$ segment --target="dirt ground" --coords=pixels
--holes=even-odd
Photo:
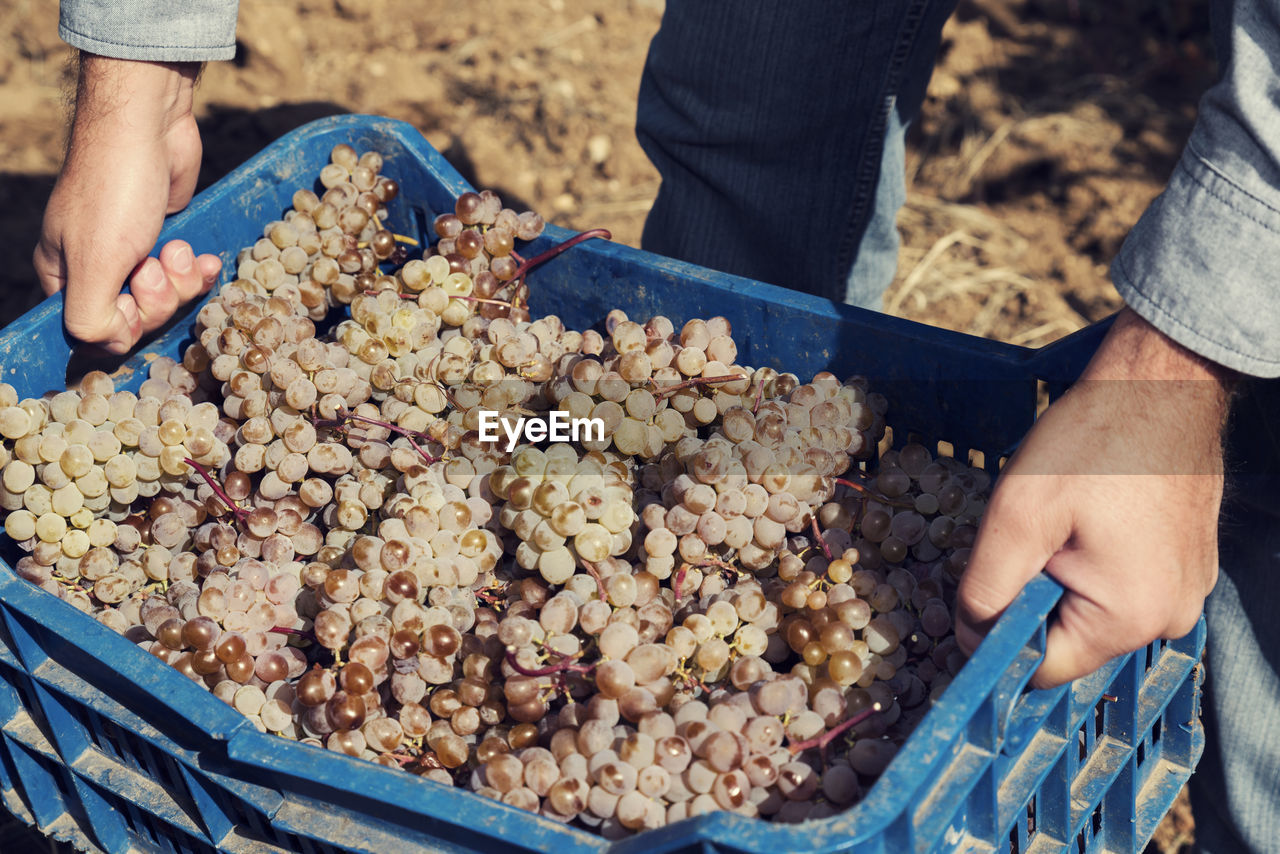
[[[1116,310],[1119,300],[1107,277],[1107,264],[1138,215],[1164,184],[1193,120],[1196,100],[1213,76],[1203,1],[964,0],[945,33],[940,61],[908,153],[909,200],[898,221],[904,238],[897,281],[886,298],[888,311],[917,320],[1025,345],[1040,346]],[[470,179],[571,228],[608,227],[621,242],[636,244],[659,179],[633,137],[636,90],[649,39],[659,26],[664,0],[496,0],[468,5],[423,0],[244,0],[240,14],[238,58],[208,67],[197,96],[206,152],[203,187],[284,132],[317,117],[344,112],[382,114],[410,121]],[[29,260],[63,144],[69,54],[56,35],[56,3],[14,0],[0,7],[0,29],[10,46],[0,54],[0,321],[6,325],[40,297]],[[1189,848],[1190,820],[1184,804],[1148,850],[1169,854]]]

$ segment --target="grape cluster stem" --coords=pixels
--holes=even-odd
[[[556,676],[558,684],[557,689],[567,692],[564,682],[564,674],[575,673],[585,677],[590,675],[596,669],[597,663],[584,664],[576,660],[583,654],[568,655],[549,648],[547,651],[559,657],[559,661],[540,668],[527,668],[518,661],[516,647],[508,646],[506,652],[505,659],[512,669],[524,676],[533,677]]]
[[[834,559],[829,545],[821,533],[816,516],[810,514],[810,521],[812,529],[816,542],[820,547],[827,561],[830,562]]]
[[[886,505],[906,509],[914,509],[915,504],[890,498],[882,495],[864,485],[842,478],[836,477],[834,483],[845,486],[861,494],[865,497]]]
[[[359,415],[347,410],[340,410],[336,419],[320,419],[313,422],[317,427],[332,428],[344,426],[348,421],[355,421],[381,427],[404,437],[412,447],[425,461],[429,465],[442,461],[444,457],[437,457],[429,453],[418,444],[417,439],[430,440],[422,432],[413,431],[392,423]]]
[[[713,377],[698,377],[658,389],[657,384],[650,381],[654,388],[654,398],[661,400],[683,389],[745,379],[743,375],[725,375]]]
[[[216,495],[227,507],[234,517],[237,523],[242,524],[246,523],[249,515],[249,511],[241,507],[229,497],[223,488],[212,475],[207,468],[190,458],[184,458],[184,462],[188,465],[203,479]]]
[[[533,269],[563,253],[570,248],[589,239],[597,238],[611,240],[612,236],[609,230],[602,228],[595,228],[581,232],[527,260],[521,261],[511,279],[512,282],[518,282]]]
[[[826,749],[830,742],[844,732],[868,719],[882,710],[881,704],[878,702],[856,714],[824,733],[802,741],[788,743],[788,750],[793,754],[797,754],[805,750],[817,747],[821,752],[825,760]]]

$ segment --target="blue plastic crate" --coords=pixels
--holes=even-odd
[[[791,827],[724,813],[703,816],[612,844],[588,833],[431,781],[257,732],[245,719],[196,685],[81,612],[22,581],[5,564],[0,577],[0,792],[8,809],[48,834],[92,851],[271,852],[531,851],[708,852],[1140,851],[1204,749],[1198,702],[1204,629],[1116,660],[1091,676],[1054,691],[1024,692],[1045,642],[1045,621],[1062,592],[1056,582],[1041,576],[1027,587],[862,802],[835,817]],[[575,328],[596,324],[614,306],[640,318],[662,312],[676,319],[721,314],[732,320],[742,363],[786,368],[803,376],[823,369],[866,375],[892,402],[888,420],[897,441],[945,442],[958,457],[977,451],[992,471],[1032,423],[1040,382],[1058,391],[1077,374],[1099,339],[1098,327],[1036,352],[858,310],[596,240],[552,260],[531,277],[534,313],[556,313]],[[161,240],[180,237],[228,262],[286,208],[297,183],[315,175],[338,141],[381,151],[403,191],[391,207],[391,221],[403,232],[422,234],[468,185],[409,125],[379,118],[348,116],[316,122],[284,137],[213,187],[167,224]],[[71,347],[61,329],[61,298],[55,296],[0,333],[0,377],[29,397],[63,386]],[[117,381],[137,388],[151,354],[177,355],[188,334],[194,310],[122,367]],[[542,244],[568,235],[551,227]]]

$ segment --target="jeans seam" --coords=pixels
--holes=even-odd
[[[878,147],[863,145],[853,193],[853,206],[850,220],[835,257],[839,272],[832,277],[832,289],[839,289],[840,293],[829,294],[828,298],[839,300],[847,287],[847,280],[855,259],[860,241],[866,230],[871,204],[876,189],[877,175],[883,156],[883,144]],[[893,109],[903,72],[931,0],[914,0],[903,16],[897,43],[890,60],[880,105],[873,125],[867,138],[883,138],[887,131],[889,111]]]

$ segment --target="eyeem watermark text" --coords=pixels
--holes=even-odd
[[[520,443],[522,438],[529,443],[548,441],[561,443],[565,442],[600,441],[604,440],[604,421],[600,418],[571,418],[568,413],[561,411],[551,411],[546,418],[531,416],[516,419],[514,424],[494,410],[481,410],[479,418],[479,439],[483,442],[497,442],[500,438],[499,429],[508,441],[505,450],[510,454]]]

